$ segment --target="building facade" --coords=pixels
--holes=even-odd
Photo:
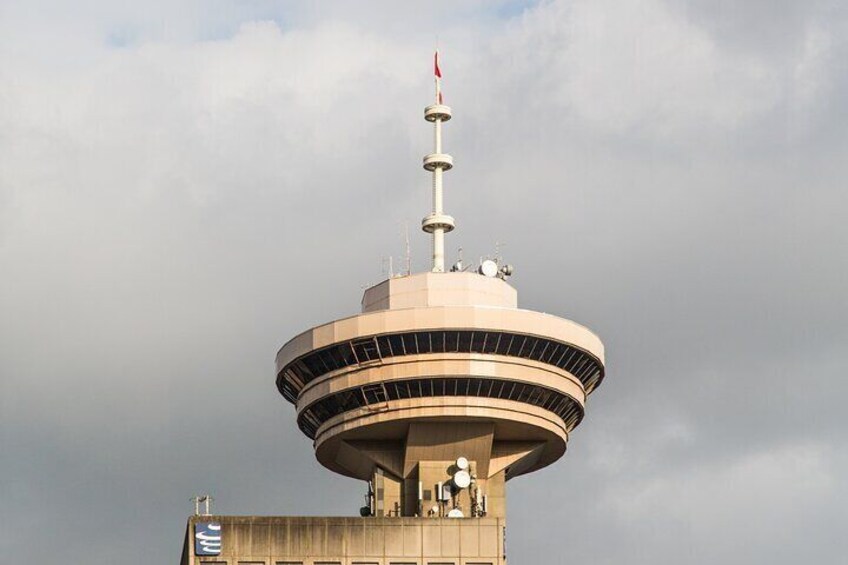
[[[212,565],[417,565],[434,564],[473,565],[497,565],[505,562],[505,530],[503,520],[495,518],[457,519],[444,518],[312,517],[222,516],[194,516],[189,521],[182,561],[183,565],[205,563]],[[213,555],[198,555],[195,531],[208,531],[207,524],[219,525],[221,536],[219,550]]]

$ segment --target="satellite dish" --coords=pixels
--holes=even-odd
[[[435,505],[431,507],[430,511],[434,514],[438,513],[439,509],[439,506]]]
[[[448,518],[463,518],[464,516],[463,512],[458,508],[453,508],[455,509],[451,509],[448,513]]]
[[[483,261],[478,269],[479,274],[481,274],[487,277],[495,277],[498,273],[498,269],[497,264],[493,261],[488,259]]]
[[[470,487],[471,481],[471,477],[469,473],[465,470],[461,470],[454,474],[453,478],[453,482],[455,486],[461,489]]]
[[[467,470],[469,466],[469,463],[466,457],[459,457],[456,461],[456,465],[458,469],[463,470]]]

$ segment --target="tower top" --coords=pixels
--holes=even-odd
[[[361,314],[316,326],[292,338],[277,352],[277,390],[296,407],[298,426],[313,442],[317,460],[330,470],[369,482],[363,516],[504,517],[506,480],[549,466],[564,454],[569,436],[582,420],[587,399],[604,378],[604,345],[589,329],[554,315],[518,308],[517,291],[504,279],[512,273],[511,266],[487,259],[473,272],[458,264],[445,273],[444,235],[456,226],[443,207],[443,173],[453,168],[453,158],[442,151],[442,125],[453,117],[442,96],[438,51],[434,58],[435,101],[424,109],[424,119],[433,124],[435,148],[422,159],[425,170],[433,174],[433,211],[422,220],[422,230],[432,235],[432,271],[390,278],[364,291]]]
[[[432,173],[432,212],[422,219],[422,230],[432,235],[432,272],[445,272],[444,245],[444,234],[452,231],[455,227],[455,222],[453,217],[444,213],[443,204],[443,172],[453,168],[453,159],[451,155],[442,152],[442,123],[450,120],[452,116],[450,107],[443,104],[443,98],[441,90],[441,81],[442,75],[439,63],[439,53],[436,49],[434,60],[435,103],[425,108],[424,116],[425,120],[434,124],[434,151],[423,158],[423,168]]]

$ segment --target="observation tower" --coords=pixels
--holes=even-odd
[[[276,384],[281,394],[295,406],[298,427],[313,441],[317,460],[332,471],[368,482],[366,498],[358,517],[266,516],[235,516],[211,514],[209,494],[195,498],[195,514],[188,519],[180,564],[186,565],[507,565],[506,482],[551,464],[564,454],[569,436],[582,420],[588,398],[604,377],[604,349],[598,337],[583,326],[556,316],[518,308],[517,291],[507,281],[513,268],[495,259],[467,267],[458,262],[445,269],[444,237],[455,228],[455,220],[443,210],[443,175],[453,168],[453,159],[442,147],[442,127],[452,119],[452,109],[443,103],[437,52],[435,60],[435,101],[424,109],[424,119],[434,127],[434,150],[423,158],[423,168],[432,175],[432,210],[422,219],[421,229],[432,237],[432,265],[429,271],[392,277],[364,291],[360,314],[311,328],[286,342],[276,356]]]
[[[423,218],[421,228],[432,237],[432,266],[429,271],[392,277],[364,291],[360,314],[311,328],[288,341],[276,355],[276,384],[283,397],[295,405],[299,429],[313,441],[317,461],[332,471],[369,483],[362,516],[382,517],[457,518],[505,517],[508,480],[550,465],[564,454],[569,436],[583,418],[588,396],[599,386],[604,376],[604,348],[599,338],[585,327],[554,315],[518,308],[517,291],[507,281],[513,267],[489,259],[468,269],[459,263],[445,270],[444,238],[455,228],[455,219],[444,212],[443,176],[453,168],[453,158],[442,149],[442,127],[452,119],[452,109],[443,103],[437,52],[435,63],[435,101],[424,109],[424,118],[434,129],[434,150],[423,158],[423,168],[432,175],[432,211]]]

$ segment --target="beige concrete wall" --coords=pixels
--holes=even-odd
[[[362,300],[362,312],[371,312],[380,310],[440,306],[489,306],[509,308],[517,308],[517,291],[502,279],[482,276],[472,272],[440,273],[426,272],[389,279],[366,290]]]
[[[403,496],[402,492],[403,484],[400,479],[389,474],[378,468],[374,475],[373,484],[375,499],[374,512],[376,517],[391,516],[400,516],[404,514],[403,509]]]
[[[465,565],[504,565],[503,544],[505,523],[503,519],[487,518],[460,519],[416,518],[358,518],[198,516],[189,519],[183,565],[217,564],[224,565],[278,565],[282,564],[317,565],[432,565],[436,564]],[[220,556],[199,557],[194,555],[194,523],[199,522],[219,522],[222,526],[222,552]]]

